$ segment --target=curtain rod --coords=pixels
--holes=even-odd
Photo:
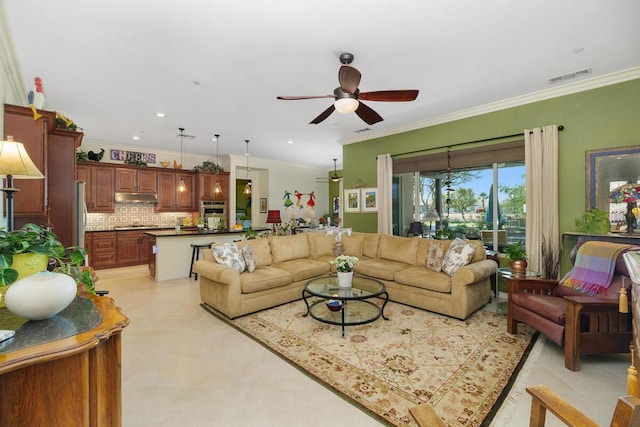
[[[448,148],[465,145],[495,140],[502,139],[519,136],[523,135],[523,132],[515,133],[515,134],[499,136],[476,140],[447,145]],[[436,147],[432,148],[427,148],[408,152],[393,154],[390,156],[393,157],[410,154],[420,153],[433,150],[440,149],[446,147]],[[558,131],[562,131],[564,128],[563,124],[558,126]],[[532,131],[529,132],[532,133]]]

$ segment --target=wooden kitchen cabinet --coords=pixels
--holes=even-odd
[[[154,170],[150,170],[133,168],[117,167],[115,171],[115,192],[122,192],[155,193],[157,193],[157,172]]]
[[[85,201],[88,213],[115,213],[115,168],[111,165],[103,165],[87,163],[77,164],[76,171],[77,181],[85,181]]]
[[[117,234],[114,230],[113,232],[92,232],[92,262],[91,266],[96,269],[112,268],[118,266],[117,261]]]
[[[158,171],[158,203],[156,207],[156,212],[191,212],[199,210],[197,198],[196,178],[193,172],[182,171]],[[183,193],[176,190],[181,178],[184,180],[187,190]]]
[[[118,267],[123,266],[146,264],[149,260],[149,236],[145,235],[144,231],[132,230],[125,231],[117,231],[117,261]]]
[[[229,172],[221,172],[217,174],[210,172],[197,171],[199,200],[228,200],[229,196]],[[220,194],[216,194],[214,191],[216,181],[219,182],[222,190]]]

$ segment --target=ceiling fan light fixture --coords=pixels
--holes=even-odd
[[[358,109],[359,103],[358,99],[352,98],[340,98],[335,101],[334,106],[337,111],[345,114],[352,113]]]

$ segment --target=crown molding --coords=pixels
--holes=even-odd
[[[640,66],[624,70],[555,87],[486,104],[413,122],[399,126],[378,131],[367,132],[365,135],[339,140],[340,144],[345,145],[383,137],[415,130],[493,112],[554,98],[623,82],[640,78]]]

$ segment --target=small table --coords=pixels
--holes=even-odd
[[[389,299],[384,283],[372,278],[354,275],[351,288],[338,288],[336,276],[322,276],[308,281],[302,292],[302,297],[307,307],[307,311],[304,316],[310,315],[315,319],[322,322],[335,325],[340,325],[342,329],[342,337],[344,337],[345,326],[359,325],[373,322],[381,316],[386,320],[390,320],[384,314],[384,309]],[[342,308],[335,312],[328,309],[326,302],[331,299],[342,301]],[[373,302],[366,300],[384,295],[384,302],[381,308]],[[320,299],[311,303],[306,299],[311,296],[320,297]]]
[[[509,268],[498,268],[497,273],[508,282],[512,279],[531,279],[540,277],[540,274],[534,271],[529,270],[523,271],[513,271]],[[499,313],[500,311],[498,296],[498,286],[496,283],[496,313]]]

